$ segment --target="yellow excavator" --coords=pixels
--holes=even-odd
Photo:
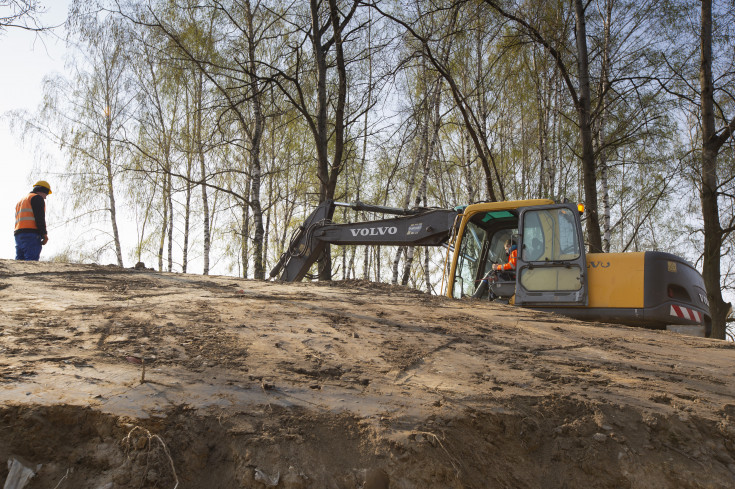
[[[282,281],[301,281],[328,245],[373,245],[446,246],[442,293],[454,298],[475,298],[495,300],[518,306],[551,311],[579,319],[671,330],[699,336],[710,336],[711,320],[703,278],[687,260],[665,252],[585,253],[581,219],[582,207],[571,203],[558,203],[545,199],[478,203],[451,209],[423,208],[404,209],[356,203],[325,201],[300,225],[270,276]],[[332,219],[336,206],[397,216],[385,219],[353,223],[333,223]],[[508,273],[493,273],[493,266],[507,261],[505,244],[510,241],[517,247],[517,258],[514,269]]]

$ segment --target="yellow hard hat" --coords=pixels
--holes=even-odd
[[[37,187],[42,187],[48,190],[48,194],[50,194],[52,193],[49,182],[44,181],[39,181],[34,184],[34,188]]]

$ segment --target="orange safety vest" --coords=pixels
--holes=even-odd
[[[31,203],[32,198],[37,196],[39,194],[31,193],[16,204],[16,212],[15,231],[22,229],[38,229]],[[45,208],[45,201],[44,203],[44,210]]]
[[[509,255],[509,259],[508,263],[501,265],[499,269],[504,271],[515,270],[517,262],[517,249],[513,249],[510,253]]]

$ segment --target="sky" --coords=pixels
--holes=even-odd
[[[0,162],[2,173],[0,180],[0,222],[5,231],[0,238],[0,259],[11,259],[15,257],[15,245],[12,232],[15,220],[15,204],[32,189],[33,182],[46,179],[52,187],[52,191],[56,188],[53,175],[34,171],[38,167],[51,168],[61,165],[61,155],[54,147],[45,146],[44,152],[50,153],[51,161],[36,161],[37,150],[33,143],[21,144],[20,136],[11,132],[6,114],[10,111],[21,110],[35,111],[42,100],[42,83],[45,75],[56,72],[63,73],[65,48],[63,27],[58,27],[52,33],[40,34],[16,28],[12,28],[0,33],[0,64],[3,68],[0,78]],[[53,219],[57,215],[54,211],[54,205],[57,195],[52,193],[47,200],[49,235],[49,242],[42,252],[42,259],[51,257],[62,249],[61,231]],[[45,26],[64,24],[70,0],[54,0],[45,2],[47,11],[41,16],[41,23]]]

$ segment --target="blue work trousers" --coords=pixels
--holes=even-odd
[[[16,248],[16,260],[34,261],[38,261],[39,259],[42,247],[41,241],[43,237],[35,233],[21,233],[16,235],[15,234]]]

